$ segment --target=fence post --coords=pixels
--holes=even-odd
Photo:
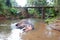
[[[45,9],[46,8],[42,7],[42,14],[41,18],[44,19],[45,19]]]

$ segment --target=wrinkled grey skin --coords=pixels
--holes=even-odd
[[[27,19],[24,19],[22,20],[16,24],[18,30],[19,29],[23,29],[23,31],[28,32],[26,31],[30,31],[34,29],[34,25],[33,25],[31,20]]]

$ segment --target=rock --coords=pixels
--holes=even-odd
[[[59,30],[60,32],[60,20],[57,20],[52,23],[47,26],[53,28],[51,29]]]

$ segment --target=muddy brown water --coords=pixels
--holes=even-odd
[[[54,30],[49,27],[47,27],[47,25],[43,22],[37,22],[35,25],[35,30],[32,31],[27,33],[27,34],[23,36],[24,40],[60,40],[60,31]]]
[[[47,26],[47,24],[42,21],[37,21],[34,26],[35,26],[35,29],[29,32],[27,32],[27,34],[22,36],[22,39],[25,40],[60,40],[60,31],[54,30]],[[9,34],[11,30],[10,27],[6,27],[8,26],[4,27],[6,26],[0,26],[0,38],[5,38],[5,36],[3,36],[8,34],[9,36],[8,32]],[[5,23],[10,24],[10,22],[14,22],[12,21],[8,21]],[[17,22],[16,20],[15,22]],[[8,36],[7,35],[7,37],[8,37]]]

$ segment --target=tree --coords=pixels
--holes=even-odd
[[[46,6],[47,4],[46,0],[27,0],[27,6]]]
[[[27,2],[27,6],[35,7],[46,6],[47,6],[47,4],[46,0],[28,0]],[[28,10],[29,14],[33,15],[37,17],[41,17],[42,12],[40,11],[43,9],[39,8],[32,8],[34,9],[30,9]]]

